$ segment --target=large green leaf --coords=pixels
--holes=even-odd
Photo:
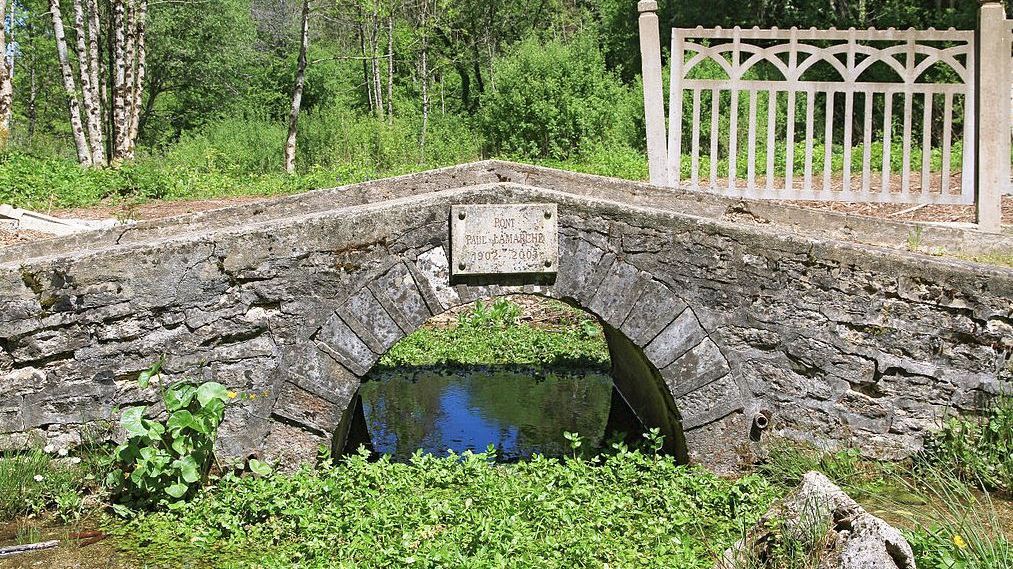
[[[249,468],[251,472],[258,476],[266,476],[270,474],[272,470],[271,466],[266,463],[256,459],[250,459],[248,463]]]
[[[175,498],[180,498],[186,494],[188,487],[184,484],[178,482],[171,485],[166,488],[166,493]]]
[[[124,410],[121,415],[120,424],[127,432],[132,437],[144,437],[148,435],[148,429],[144,424],[143,415],[147,408],[143,406],[131,407]]]
[[[193,456],[187,456],[176,461],[176,466],[180,469],[180,474],[184,481],[188,483],[196,483],[200,478],[199,467]]]
[[[211,435],[221,422],[224,414],[224,410],[225,406],[224,402],[218,399],[212,399],[197,413],[197,418],[205,422],[207,429],[203,434]]]
[[[166,410],[170,412],[187,408],[191,403],[197,392],[196,388],[189,384],[183,383],[172,385],[165,393],[164,399]]]
[[[189,411],[184,409],[173,412],[166,423],[167,428],[171,431],[181,431],[184,429],[190,429],[199,432],[204,433],[203,427],[194,417]]]
[[[138,378],[138,384],[142,389],[146,389],[149,386],[151,378],[159,374],[163,361],[161,359],[150,368],[141,373]]]
[[[222,385],[215,382],[206,382],[197,388],[197,399],[202,406],[206,406],[210,401],[217,400],[223,403],[228,399],[228,390]]]
[[[151,439],[156,440],[160,438],[165,432],[165,426],[161,423],[156,421],[144,420],[143,424],[148,430],[148,435]]]

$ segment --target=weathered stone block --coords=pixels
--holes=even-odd
[[[331,436],[337,426],[344,408],[305,390],[291,383],[286,382],[282,384],[273,413],[293,422],[322,436]]]
[[[680,315],[661,331],[645,348],[645,354],[651,362],[661,370],[701,342],[707,335],[700,325],[692,311],[687,309],[683,311]]]
[[[337,314],[333,314],[316,335],[317,346],[323,351],[357,375],[362,376],[366,374],[378,358],[368,347]]]
[[[390,314],[397,322],[402,331],[407,334],[413,331],[427,321],[432,315],[411,273],[403,263],[397,263],[387,273],[380,277],[371,285],[371,289]]]
[[[687,429],[692,429],[717,420],[743,408],[743,395],[731,374],[725,376],[702,387],[675,399],[675,403],[682,417],[683,427]]]
[[[450,275],[449,260],[443,247],[436,247],[418,256],[414,264],[418,272],[424,280],[418,283],[420,287],[424,287],[423,292],[429,291],[430,295],[441,307],[441,312],[461,303],[458,293],[450,285]],[[429,306],[436,312],[435,307]]]
[[[730,369],[727,361],[716,344],[707,338],[702,342],[678,358],[671,364],[662,370],[661,373],[675,398],[688,394],[729,373]]]
[[[600,316],[604,321],[609,322],[618,327],[625,321],[638,297],[639,287],[643,285],[640,271],[632,265],[618,260],[612,266],[588,304],[587,309]]]
[[[656,280],[652,280],[644,285],[643,290],[627,318],[622,324],[620,329],[631,341],[640,346],[645,346],[652,340],[669,324],[686,309],[686,304],[662,283]]]
[[[381,354],[385,352],[399,340],[404,334],[382,305],[368,288],[364,288],[350,297],[347,302],[339,311],[343,319],[375,353]]]

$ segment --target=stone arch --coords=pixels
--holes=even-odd
[[[691,460],[719,469],[735,463],[734,445],[727,444],[729,426],[735,441],[746,441],[742,418],[745,396],[727,359],[705,329],[693,308],[671,287],[613,253],[605,243],[595,243],[585,233],[565,228],[560,234],[560,265],[557,277],[552,281],[500,284],[489,282],[453,283],[450,276],[450,259],[444,244],[433,245],[392,260],[319,319],[308,342],[283,359],[277,399],[271,414],[273,421],[262,452],[271,458],[311,458],[318,445],[328,445],[330,433],[346,434],[354,409],[350,406],[360,381],[395,343],[435,317],[455,307],[481,299],[510,294],[530,294],[561,300],[596,316],[603,326],[613,366],[613,379],[618,390],[645,424],[660,428],[666,439],[666,450],[685,460]]]

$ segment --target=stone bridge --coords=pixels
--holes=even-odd
[[[433,316],[476,299],[519,292],[561,299],[598,316],[606,332],[617,388],[647,425],[661,427],[673,453],[720,470],[760,450],[769,434],[857,446],[873,456],[901,457],[918,448],[925,433],[949,410],[974,412],[991,396],[1010,386],[1013,345],[1013,270],[903,250],[913,234],[926,246],[963,252],[1013,251],[1013,238],[944,227],[905,224],[766,203],[747,202],[502,162],[484,162],[426,173],[320,191],[204,213],[0,249],[0,438],[7,449],[45,438],[67,444],[109,432],[115,408],[157,401],[156,389],[138,389],[134,379],[164,353],[166,381],[185,377],[214,379],[243,394],[228,410],[218,447],[224,455],[288,461],[311,459],[320,445],[340,441],[349,428],[350,404],[361,380],[386,350]],[[449,211],[455,203],[558,203],[560,264],[554,280],[452,282],[449,272]]]

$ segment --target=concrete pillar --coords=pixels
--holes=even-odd
[[[1000,233],[1002,220],[1001,197],[1010,182],[1010,31],[1007,25],[1003,3],[999,0],[980,0],[977,46],[978,53],[976,75],[977,101],[977,151],[976,184],[977,223],[981,231]]]
[[[645,109],[645,119],[647,135],[647,148],[651,183],[657,185],[668,185],[667,166],[668,156],[662,75],[659,19],[657,15],[658,6],[656,0],[641,0],[638,4],[640,41],[642,60],[642,69]]]

